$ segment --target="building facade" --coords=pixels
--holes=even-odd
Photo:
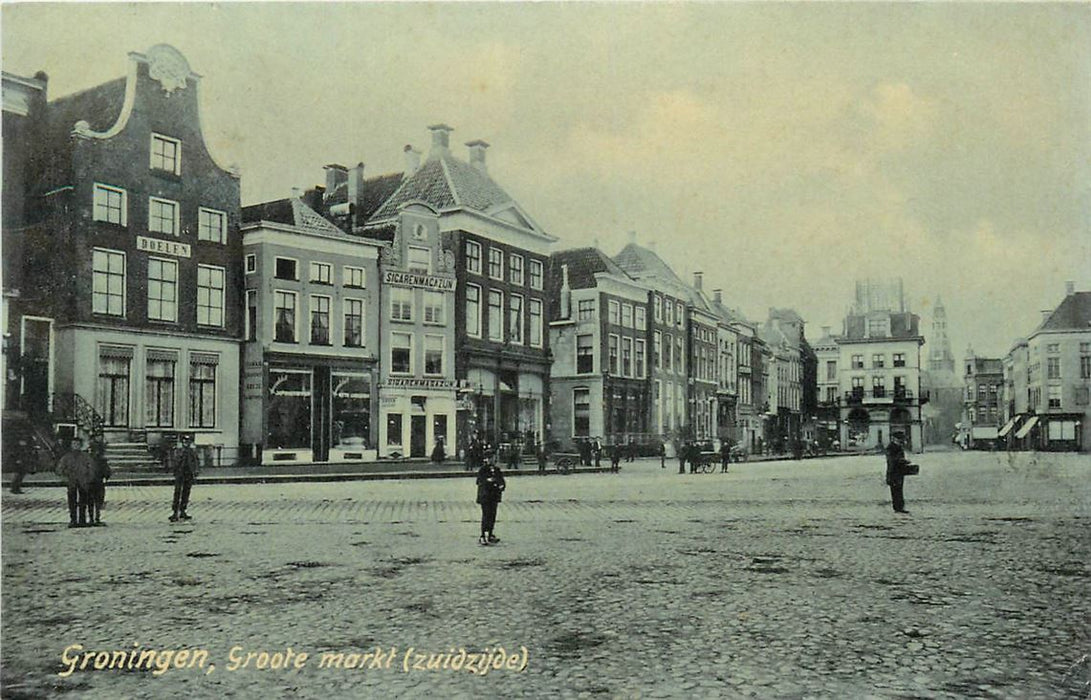
[[[380,281],[377,263],[382,244],[349,236],[327,221],[295,195],[291,198],[248,207],[243,210],[244,316],[241,422],[241,441],[246,458],[258,463],[363,461],[376,458],[379,436],[374,416],[378,415],[377,389],[380,343]]]
[[[964,379],[962,420],[960,422],[959,444],[964,448],[991,449],[996,448],[999,431],[1003,424],[1004,382],[1002,360],[995,358],[978,358],[970,347],[967,352],[963,365],[965,369]]]
[[[191,430],[207,459],[229,464],[237,458],[238,436],[241,249],[238,174],[217,164],[207,148],[200,127],[198,92],[200,80],[180,53],[166,45],[156,45],[143,54],[131,53],[128,76],[46,104],[40,151],[31,165],[35,184],[34,205],[28,211],[24,265],[23,313],[24,340],[47,360],[30,376],[24,374],[22,392],[59,410],[62,404],[90,406],[104,441],[117,450],[145,446],[176,430]]]

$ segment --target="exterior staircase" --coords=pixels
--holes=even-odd
[[[129,472],[159,471],[163,469],[162,465],[150,451],[147,442],[114,442],[105,444],[105,455],[107,463],[114,474]]]

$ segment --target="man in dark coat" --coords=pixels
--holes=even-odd
[[[886,482],[890,488],[893,508],[896,513],[909,514],[905,508],[903,490],[905,474],[905,468],[908,463],[905,456],[904,450],[897,435],[892,435],[889,443],[886,448]]]
[[[57,462],[54,471],[67,482],[67,501],[70,518],[69,528],[84,527],[88,525],[87,510],[92,498],[91,491],[94,480],[95,468],[91,457],[83,448],[83,440],[77,436],[71,442],[68,450]]]
[[[490,459],[486,458],[485,462],[479,470],[476,478],[477,490],[476,502],[480,505],[482,510],[480,545],[490,545],[501,541],[494,535],[494,529],[498,506],[502,499],[502,494],[506,487],[506,482],[498,466]]]
[[[723,439],[721,446],[721,473],[727,473],[729,469],[730,458],[731,454],[731,442],[727,439]]]
[[[591,450],[594,462],[594,467],[598,468],[601,465],[602,445],[601,441],[596,437],[592,443]]]
[[[612,445],[610,455],[611,463],[610,472],[619,472],[621,459],[622,445],[618,444]]]
[[[94,443],[91,452],[92,461],[94,466],[93,477],[89,490],[88,517],[89,523],[96,526],[101,526],[101,513],[105,500],[106,486],[105,482],[111,477],[112,473],[105,455],[105,445],[99,441]]]
[[[192,484],[198,472],[198,458],[193,443],[194,437],[192,433],[183,433],[180,439],[180,446],[171,453],[170,464],[174,477],[174,491],[172,503],[172,515],[169,519],[171,523],[181,520],[190,520],[187,510]]]

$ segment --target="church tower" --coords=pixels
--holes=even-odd
[[[950,342],[947,332],[947,319],[945,309],[941,300],[938,296],[933,309],[932,331],[930,341],[931,346],[928,358],[928,370],[935,373],[946,372],[954,373],[955,367],[954,359],[951,349]]]

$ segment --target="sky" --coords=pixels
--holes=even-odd
[[[487,140],[489,173],[563,248],[594,244],[613,255],[632,239],[650,245],[686,280],[702,270],[706,289],[722,288],[725,302],[761,322],[771,306],[795,308],[807,322],[807,337],[816,339],[825,325],[839,330],[857,279],[903,278],[909,304],[929,336],[934,300],[943,298],[956,360],[971,343],[978,356],[1001,356],[1063,299],[1066,280],[1091,291],[1091,4],[811,3],[430,3],[11,4],[0,7],[3,70],[25,76],[46,70],[52,99],[125,75],[128,53],[166,42],[182,52],[201,79],[202,124],[216,160],[241,168],[243,205],[274,199],[323,181],[322,165],[363,163],[369,176],[401,170],[406,143],[428,152],[430,124],[451,124],[453,151],[465,158],[465,141]]]

